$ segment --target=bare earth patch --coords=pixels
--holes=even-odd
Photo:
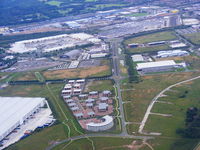
[[[72,78],[84,78],[86,77],[95,75],[99,73],[105,72],[109,70],[109,66],[99,66],[95,67],[87,68],[82,69],[84,68],[74,69],[61,70],[51,71],[45,71],[43,74],[43,76],[47,79],[55,79]]]

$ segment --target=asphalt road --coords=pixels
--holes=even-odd
[[[120,73],[120,69],[119,64],[120,66],[120,61],[119,56],[120,58],[118,51],[118,49],[120,45],[121,39],[114,39],[111,43],[111,49],[113,56],[113,67],[114,71],[113,78],[115,81],[115,83],[117,88],[118,96],[119,106],[121,121],[122,131],[121,135],[128,136],[128,134],[126,128],[126,124],[124,112],[123,103],[121,94],[120,83],[120,79],[122,78]]]

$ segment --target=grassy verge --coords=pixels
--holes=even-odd
[[[128,145],[132,143],[134,140],[135,139],[121,138],[103,137],[96,137],[91,139],[94,141],[95,149],[96,150],[101,150],[105,149],[112,150],[124,150],[128,149]],[[70,143],[72,144],[66,145],[69,143],[63,144],[60,146],[55,147],[53,150],[90,150],[92,148],[90,144],[87,140],[88,139],[79,139],[74,141]]]
[[[42,76],[40,72],[35,72],[35,76],[40,82],[44,82],[45,80],[43,76]]]

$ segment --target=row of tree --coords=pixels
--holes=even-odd
[[[177,133],[183,136],[183,137],[190,138],[200,138],[200,109],[199,109],[195,107],[192,107],[188,109],[186,113],[185,126],[185,128],[183,128],[177,129]]]
[[[129,81],[130,83],[135,82],[139,82],[140,80],[139,76],[136,69],[135,70],[136,67],[132,60],[131,56],[130,55],[126,55],[125,60],[126,60],[126,64],[128,67]]]

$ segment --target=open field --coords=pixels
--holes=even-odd
[[[163,134],[154,140],[148,141],[152,147],[156,150],[192,150],[198,142],[198,140],[192,139],[185,139],[176,134],[176,129],[179,128],[184,127],[185,113],[188,107],[200,107],[200,104],[198,100],[200,96],[199,90],[200,86],[200,81],[199,79],[192,82],[173,88],[169,91],[165,93],[166,97],[159,98],[159,101],[167,102],[169,104],[163,103],[156,103],[153,108],[152,112],[154,113],[169,114],[173,116],[167,117],[156,115],[151,114],[149,119],[144,129],[144,132],[156,132]],[[135,84],[129,84],[126,82],[122,83],[122,87],[125,91],[122,92],[123,99],[126,103],[124,103],[126,120],[131,123],[127,125],[127,130],[129,134],[138,134],[138,128],[141,121],[143,117],[148,105],[152,99],[154,97],[162,90],[172,84],[184,80],[194,77],[199,75],[199,72],[190,72],[186,73],[173,73],[160,75],[146,76],[142,77],[142,82]]]
[[[181,138],[177,139],[165,137],[158,137],[153,140],[149,140],[148,142],[154,149],[155,150],[193,150],[193,148],[194,148],[196,144],[199,140],[191,139],[183,139]]]
[[[189,107],[195,107],[199,108],[200,104],[198,100],[200,96],[200,91],[199,93],[200,85],[200,80],[195,80],[195,81],[187,83],[171,89],[171,90],[163,94],[167,95],[167,96],[160,98],[159,101],[171,102],[169,103],[171,104],[161,103],[156,103],[153,108],[152,112],[157,113],[167,114],[171,114],[173,116],[169,117],[166,117],[154,115],[151,115],[149,119],[145,128],[145,131],[150,131],[161,132],[163,136],[178,137],[176,136],[180,137],[176,134],[176,129],[184,127],[185,120],[185,116],[186,112]],[[159,127],[155,126],[157,121],[159,121]]]
[[[165,31],[163,32],[159,32],[151,34],[149,34],[141,36],[128,39],[125,41],[123,42],[127,45],[133,43],[137,43],[141,44],[146,43],[160,41],[170,40],[174,40],[178,37],[176,37],[174,32],[172,31]]]
[[[139,126],[139,124],[135,124],[134,123],[130,124],[126,124],[128,125],[126,126],[128,134],[133,135],[131,134],[136,134],[138,130]]]
[[[37,80],[37,79],[34,72],[20,72],[16,74],[18,75],[14,76],[16,77],[11,80],[13,81],[22,81],[33,80]]]
[[[172,73],[168,74],[152,75],[142,77],[142,82],[138,83],[134,83],[130,84],[131,83],[126,83],[122,84],[122,97],[125,102],[129,102],[124,104],[126,121],[138,123],[141,122],[145,112],[149,104],[153,97],[154,97],[162,90],[172,84],[183,80],[191,78],[198,75],[200,73],[196,72],[189,72],[187,73]],[[129,132],[135,132],[135,130],[131,131],[131,128],[134,128],[130,126],[130,130]]]
[[[85,88],[85,92],[96,91],[100,91],[109,90],[113,92],[114,92],[113,83],[113,81],[111,80],[96,80],[88,82]]]
[[[200,45],[200,32],[195,33],[187,34],[183,35],[183,36],[194,44],[196,45]]]
[[[103,66],[101,66],[86,68],[73,69],[63,70],[49,71],[45,71],[42,73],[46,80],[47,79],[56,79],[73,78],[80,78],[93,77],[97,77],[109,75],[111,74],[111,70],[109,66],[105,65]]]
[[[83,132],[81,128],[78,123],[71,114],[71,113],[67,108],[65,104],[61,99],[60,96],[60,92],[64,85],[62,84],[52,84],[47,85],[26,85],[10,86],[3,90],[0,90],[0,95],[3,96],[12,96],[33,97],[44,97],[48,99],[53,112],[58,120],[58,124],[54,126],[46,128],[43,130],[37,133],[35,133],[29,137],[15,144],[9,148],[11,150],[16,149],[25,150],[29,149],[30,150],[43,150],[49,145],[58,140],[62,140],[70,136],[73,136],[81,134]],[[64,122],[65,124],[62,123]]]
[[[157,51],[170,49],[170,47],[168,45],[164,44],[163,45],[153,46],[142,47],[134,48],[128,48],[129,53],[142,53],[149,52],[153,52]]]
[[[95,137],[97,138],[92,138],[93,142],[94,142],[95,150],[128,150],[132,149],[129,147],[135,148],[143,144],[142,143],[140,140],[136,140],[127,138],[121,138],[103,137]],[[60,145],[53,149],[54,150],[88,150],[92,150],[92,146],[91,145],[87,139],[79,139],[81,140],[72,141],[71,144],[68,143]],[[133,143],[134,141],[136,142],[135,144]],[[145,147],[145,145],[142,146]]]
[[[200,95],[199,91],[200,85],[200,81],[199,79],[191,82],[186,83],[173,88],[171,90],[164,93],[164,97],[159,98],[159,99],[157,103],[156,102],[151,112],[156,113],[165,114],[169,114],[173,116],[166,117],[158,115],[150,115],[150,116],[144,129],[144,132],[157,132],[162,134],[160,138],[158,140],[154,140],[153,139],[152,146],[155,145],[155,150],[192,150],[196,145],[199,141],[199,139],[190,139],[182,138],[180,135],[176,134],[176,130],[180,128],[184,128],[185,126],[185,117],[187,109],[191,107],[195,107],[199,108],[200,106],[199,99]],[[159,101],[161,102],[163,103],[159,103]]]
[[[136,17],[147,16],[149,14],[147,13],[133,13],[125,15],[126,16]]]

